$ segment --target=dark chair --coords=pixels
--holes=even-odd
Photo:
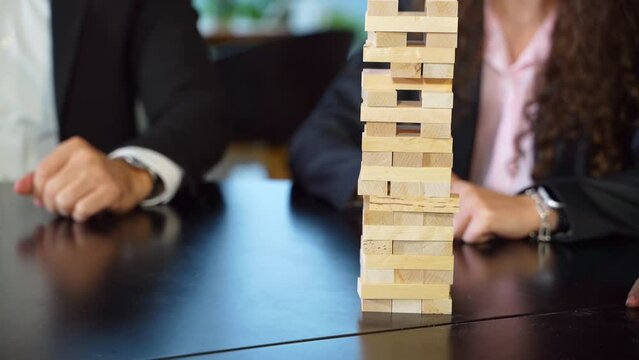
[[[217,60],[216,64],[225,95],[225,114],[231,125],[233,142],[244,142],[259,141],[274,145],[287,144],[295,130],[309,115],[331,82],[345,64],[353,39],[353,33],[333,31],[305,36],[283,38],[253,47],[245,51]]]

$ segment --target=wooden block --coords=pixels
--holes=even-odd
[[[440,139],[444,139],[451,138],[452,133],[451,124],[422,124],[420,131],[420,136],[426,138]],[[422,157],[422,163],[423,161],[423,155]]]
[[[453,79],[454,75],[454,64],[423,64],[423,70],[422,75],[424,78],[439,79]]]
[[[383,312],[388,313],[392,312],[392,300],[370,300],[362,299],[361,302],[361,308],[362,312]]]
[[[379,181],[359,180],[358,183],[358,195],[363,196],[383,196],[389,194],[388,181]]]
[[[364,212],[363,217],[363,221],[364,225],[394,225],[395,221],[395,213],[391,212],[387,212],[371,211],[369,210]],[[418,214],[423,215],[424,214]]]
[[[451,190],[451,183],[422,183],[423,190],[421,195],[427,197],[449,197]]]
[[[452,314],[452,301],[449,297],[448,299],[442,299],[422,300],[422,314]]]
[[[380,89],[388,89],[405,90],[422,91],[448,93],[452,92],[453,86],[452,80],[448,79],[415,79],[393,78],[390,69],[364,69],[362,73],[362,88],[371,90]],[[411,105],[417,105],[413,102],[404,102],[404,109]]]
[[[398,103],[398,98],[397,91],[392,89],[388,90],[380,89],[362,89],[362,97],[364,104],[369,107],[396,107]]]
[[[358,291],[362,299],[375,299],[382,300],[390,298],[401,300],[411,300],[418,299],[425,300],[450,298],[450,286],[437,284],[365,284],[358,278]]]
[[[393,152],[362,152],[362,164],[368,166],[392,166],[393,156]]]
[[[423,12],[401,12],[396,16],[375,16],[368,13],[365,20],[365,31],[372,31],[405,32],[424,33],[457,33],[458,29],[458,17],[432,17],[428,16]]]
[[[410,44],[406,47],[388,48],[381,48],[373,47],[369,44],[364,45],[364,53],[363,58],[365,62],[412,63],[438,63],[455,64],[455,48],[440,48],[419,46]]]
[[[392,313],[416,314],[422,314],[422,300],[392,300]]]
[[[362,278],[365,283],[370,284],[393,284],[395,279],[394,270],[382,269],[372,269],[362,268],[361,273]]]
[[[458,0],[426,0],[426,15],[430,17],[458,17]]]
[[[425,213],[427,214],[420,214],[423,215],[423,225],[428,226],[448,226],[453,227],[453,222],[454,214],[445,214]]]
[[[446,48],[453,49],[457,48],[458,44],[458,35],[455,33],[429,33],[425,35],[425,43],[426,47],[431,48]]]
[[[416,153],[392,152],[392,166],[399,167],[411,167],[418,168],[422,167],[423,161],[423,153]]]
[[[421,196],[424,192],[424,188],[423,184],[419,183],[411,182],[401,182],[395,181],[390,183],[389,192],[390,196],[399,197],[408,197]]]
[[[421,213],[399,212],[392,213],[394,216],[394,220],[392,225],[399,226],[419,226],[424,225],[424,218],[425,214]],[[388,224],[383,224],[386,225]]]
[[[410,78],[417,79],[422,77],[422,63],[391,63],[391,76],[394,78]]]
[[[452,92],[447,93],[433,92],[422,91],[422,107],[426,108],[447,109],[453,109],[453,101],[454,97]]]
[[[454,278],[454,271],[450,270],[426,270],[422,272],[423,278],[423,283],[430,284],[445,284],[452,285]],[[395,283],[397,278],[397,274],[395,272]]]
[[[452,227],[448,226],[440,226],[408,225],[394,225],[390,226],[386,225],[365,225],[363,228],[363,233],[362,237],[367,240],[387,240],[410,241],[454,241],[454,232]]]
[[[367,123],[365,126],[365,130],[364,134],[367,136],[378,137],[394,137],[396,134],[396,123]]]
[[[445,153],[424,153],[423,156],[423,167],[442,167],[453,168],[453,154],[451,153],[443,154]]]
[[[450,125],[452,120],[452,109],[425,109],[421,107],[421,101],[399,101],[397,108],[376,108],[368,107],[363,104],[361,108],[361,120],[364,122],[385,122],[408,123],[433,124],[445,124]]]
[[[394,284],[424,284],[424,278],[425,270],[394,270]]]
[[[367,255],[387,255],[392,254],[393,249],[393,245],[392,241],[382,241],[362,240],[362,252]]]
[[[411,255],[409,254],[418,255],[443,256],[453,256],[453,242],[426,242],[404,241],[394,241],[392,245],[393,254],[398,255]],[[383,253],[378,255],[384,255]]]
[[[374,47],[380,48],[399,47],[406,47],[408,43],[407,37],[407,33],[395,32],[368,32],[368,38],[369,44]]]
[[[431,139],[419,137],[381,137],[368,134],[363,135],[362,144],[362,150],[366,152],[399,152],[422,153],[452,153],[453,143],[452,138],[446,139]],[[407,180],[417,181],[419,179],[414,179],[408,178]]]
[[[390,211],[430,213],[456,214],[459,210],[459,196],[452,193],[450,198],[400,198],[384,196],[372,196],[369,200],[369,208],[373,211]]]
[[[453,171],[449,168],[413,168],[391,167],[362,166],[360,174],[360,181],[383,181],[412,182],[420,182],[426,185],[439,185],[441,184],[450,186]]]
[[[398,0],[368,0],[367,9],[367,14],[371,16],[397,16],[399,12],[399,7]]]
[[[361,255],[361,265],[367,269],[379,269],[386,270],[390,269],[397,270],[446,270],[450,271],[454,270],[454,263],[453,256],[439,256],[417,255],[396,255]]]

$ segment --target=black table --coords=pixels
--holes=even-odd
[[[578,245],[540,245],[526,242],[496,243],[481,247],[455,245],[454,316],[360,314],[356,286],[359,267],[359,218],[356,212],[340,214],[292,190],[289,182],[244,181],[211,185],[197,198],[181,197],[173,207],[141,211],[120,217],[103,215],[84,226],[53,218],[12,193],[9,184],[0,184],[0,358],[113,359],[181,357],[224,359],[276,359],[421,358],[438,359],[639,358],[639,313],[625,310],[623,304],[628,290],[639,274],[639,242],[634,239],[609,239]]]

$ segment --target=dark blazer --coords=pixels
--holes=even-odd
[[[361,134],[364,128],[360,121],[362,56],[361,52],[354,56],[340,76],[331,87],[314,112],[293,138],[291,146],[291,163],[296,183],[299,187],[339,208],[345,208],[355,193],[361,162]],[[636,131],[627,149],[636,160],[625,171],[605,178],[597,179],[588,176],[588,144],[573,145],[562,143],[558,144],[558,157],[552,174],[538,185],[547,185],[567,207],[566,213],[571,230],[566,234],[557,236],[557,240],[570,241],[597,238],[615,234],[635,236],[639,235],[639,131]],[[463,179],[468,179],[472,160],[479,103],[480,71],[477,67],[475,77],[461,87],[455,79],[455,105],[452,128],[454,141],[454,172]],[[366,64],[367,69],[380,65]]]
[[[226,128],[219,113],[220,95],[216,89],[212,65],[208,58],[205,45],[195,28],[196,16],[188,1],[180,0],[51,0],[55,94],[61,141],[76,135],[82,136],[102,151],[108,152],[124,145],[140,146],[160,152],[182,167],[188,180],[195,182],[222,154],[227,139]],[[151,125],[143,134],[137,132],[134,113],[137,100],[141,101]]]

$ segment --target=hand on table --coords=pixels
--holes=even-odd
[[[79,222],[83,222],[102,211],[127,212],[148,196],[152,190],[152,177],[148,172],[132,167],[123,161],[110,159],[104,154],[79,137],[75,137],[61,144],[41,162],[35,171],[26,175],[15,183],[14,189],[19,195],[32,196],[36,205],[43,206],[50,212],[70,217]]]
[[[637,279],[637,280],[634,284],[629,293],[626,302],[626,306],[630,308],[639,308],[639,279]]]
[[[494,238],[515,239],[519,240],[528,237],[530,233],[538,231],[540,220],[536,208],[535,201],[526,196],[510,196],[497,193],[462,180],[453,176],[452,191],[459,194],[461,199],[460,212],[455,216],[454,221],[455,238],[460,239],[468,243],[479,243],[486,242]],[[558,221],[557,214],[553,211],[550,216],[551,226],[556,228]]]

